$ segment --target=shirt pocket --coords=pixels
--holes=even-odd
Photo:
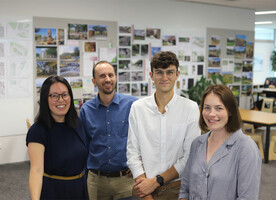
[[[116,134],[120,135],[122,137],[127,137],[128,135],[128,124],[129,126],[128,120],[116,120],[115,123],[115,127],[113,127],[116,132],[117,132]]]

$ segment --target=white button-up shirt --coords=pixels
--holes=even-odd
[[[127,145],[127,164],[133,174],[134,179],[135,178],[145,173],[147,178],[152,178],[174,166],[180,176],[181,176],[188,158],[191,144],[196,137],[200,135],[200,130],[198,125],[199,115],[199,108],[196,103],[188,99],[175,94],[165,108],[166,112],[164,114],[160,113],[156,104],[154,94],[152,96],[141,99],[133,103],[130,111],[129,120],[129,129]]]

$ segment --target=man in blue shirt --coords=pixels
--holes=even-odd
[[[100,61],[93,66],[93,84],[98,87],[98,96],[87,102],[81,107],[80,117],[83,123],[84,129],[85,132],[89,141],[89,152],[87,164],[88,174],[87,184],[90,200],[120,199],[131,196],[134,182],[126,163],[126,147],[128,132],[128,118],[131,105],[138,98],[130,96],[116,93],[115,90],[117,78],[115,71],[112,65],[105,61]]]

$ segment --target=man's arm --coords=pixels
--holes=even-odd
[[[127,151],[127,164],[132,173],[136,183],[135,183],[134,187],[138,184],[137,182],[141,179],[146,178],[141,158],[141,155],[137,132],[137,121],[135,117],[135,106],[132,105],[129,116],[129,128],[128,132]],[[154,200],[151,194],[150,194],[143,197],[144,200]],[[138,196],[137,194],[134,195]]]
[[[149,195],[160,186],[158,182],[156,177],[152,178],[146,178],[145,174],[143,174],[141,175],[135,179],[134,192],[135,190],[136,195],[142,198],[148,195]],[[172,167],[167,170],[161,174],[159,175],[162,176],[164,180],[164,184],[168,183],[175,179],[179,177],[179,175],[173,165]]]
[[[201,135],[201,131],[198,124],[199,114],[200,116],[199,110],[197,105],[195,105],[194,109],[193,107],[193,112],[190,112],[188,117],[189,119],[188,125],[187,125],[185,137],[184,142],[182,147],[183,151],[183,156],[178,159],[174,165],[175,168],[180,175],[182,175],[185,168],[186,163],[189,157],[190,152],[190,148],[192,143],[194,139]]]
[[[139,140],[138,134],[137,129],[138,131],[137,125],[137,121],[135,117],[135,111],[134,104],[133,104],[130,111],[129,118],[129,127],[128,131],[127,148],[127,154],[126,152],[127,160],[127,164],[132,173],[134,178],[136,178],[142,174],[144,174],[145,173],[142,162],[141,155]]]
[[[81,122],[82,126],[82,129],[85,134],[86,139],[88,147],[89,148],[90,143],[90,139],[91,139],[87,130],[87,124],[86,126],[87,120],[85,114],[85,109],[88,107],[82,106],[80,113],[80,117],[79,118]]]

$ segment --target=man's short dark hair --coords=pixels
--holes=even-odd
[[[179,63],[177,57],[173,52],[167,51],[162,51],[157,53],[153,56],[153,57],[150,64],[151,64],[151,72],[153,72],[153,68],[157,69],[160,68],[165,69],[172,65],[176,66],[177,71],[178,71]]]

